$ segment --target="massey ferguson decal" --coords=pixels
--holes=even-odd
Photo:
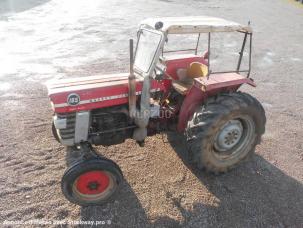
[[[128,93],[102,97],[97,98],[93,98],[88,100],[80,100],[80,96],[78,94],[74,93],[71,94],[69,94],[67,99],[67,103],[54,104],[55,109],[56,108],[60,108],[70,106],[74,106],[84,104],[95,103],[105,101],[113,100],[122,98],[126,98],[128,97]],[[150,89],[151,92],[155,92],[160,91],[160,88]],[[136,95],[140,95],[142,91],[138,91],[137,90]]]
[[[79,104],[80,102],[80,96],[78,94],[74,93],[70,94],[69,93],[67,100],[67,102],[68,104],[73,106]]]

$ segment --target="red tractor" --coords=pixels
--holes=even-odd
[[[261,137],[265,130],[266,117],[262,105],[251,95],[238,91],[239,87],[245,83],[254,87],[257,86],[250,77],[251,61],[252,33],[251,27],[218,18],[208,17],[169,17],[165,18],[155,18],[144,20],[139,27],[136,48],[133,56],[133,41],[130,39],[130,73],[103,75],[59,80],[48,84],[48,91],[54,113],[53,122],[53,135],[62,144],[67,146],[82,156],[67,169],[62,179],[62,191],[68,200],[79,205],[96,205],[104,203],[113,196],[122,180],[122,173],[117,164],[93,151],[92,145],[99,145],[108,146],[122,143],[129,138],[136,140],[140,146],[144,146],[144,138],[158,133],[172,131],[183,133],[187,141],[189,157],[199,167],[215,173],[225,172],[238,164],[254,152],[256,145],[260,143]],[[216,33],[224,34],[233,32],[244,36],[234,71],[216,72],[211,70],[211,34]],[[198,40],[193,49],[165,51],[165,46],[169,41],[169,37],[175,34],[196,34]],[[205,34],[208,41],[207,51],[202,55],[198,54],[200,34]],[[248,70],[240,70],[243,56],[248,58]],[[244,55],[244,50],[248,46],[248,54]],[[194,53],[180,55],[184,51]]]

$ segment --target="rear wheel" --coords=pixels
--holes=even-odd
[[[118,187],[122,180],[122,173],[120,169],[117,164],[112,161],[108,159],[102,158],[95,158],[88,160],[83,160],[76,163],[67,169],[63,176],[61,183],[62,191],[66,198],[71,202],[82,206],[95,205],[99,205],[103,204],[112,198],[117,191]]]
[[[216,173],[225,172],[238,164],[254,152],[256,144],[260,143],[261,136],[264,132],[266,119],[264,110],[261,104],[254,98],[248,94],[239,92],[223,94],[215,98],[208,99],[207,104],[199,108],[188,123],[186,131],[188,141],[189,151],[193,162],[197,164],[199,168],[204,168],[209,171]]]

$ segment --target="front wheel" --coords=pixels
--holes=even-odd
[[[189,151],[193,162],[197,164],[199,168],[204,168],[209,171],[216,173],[226,172],[238,164],[254,152],[256,144],[260,143],[261,136],[265,131],[265,125],[266,121],[265,112],[261,104],[253,97],[248,94],[239,92],[219,95],[217,98],[210,98],[207,103],[198,109],[188,123],[186,131],[188,141]]]
[[[118,165],[111,160],[99,157],[100,158],[96,158],[87,160],[83,160],[74,164],[66,170],[62,178],[61,185],[62,191],[65,196],[70,202],[83,206],[96,205],[100,205],[106,203],[109,199],[113,198],[113,195],[117,192],[118,187],[122,180],[122,173]]]

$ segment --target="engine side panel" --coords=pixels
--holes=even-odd
[[[106,146],[118,144],[123,143],[127,138],[131,138],[133,132],[134,126],[129,117],[126,108],[116,109],[106,108],[104,109],[96,110],[92,112],[92,121],[90,131],[90,140],[93,144]]]

